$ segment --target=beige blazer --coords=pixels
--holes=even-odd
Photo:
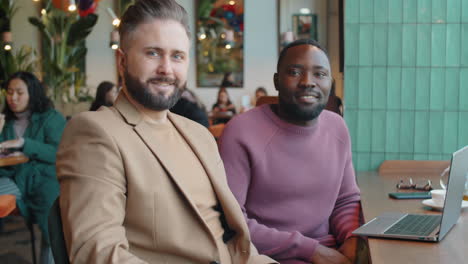
[[[60,202],[64,233],[70,260],[74,263],[210,263],[219,259],[219,255],[214,238],[189,195],[185,191],[192,182],[180,180],[181,176],[191,174],[191,168],[186,167],[183,160],[172,160],[167,158],[167,152],[178,150],[160,146],[153,138],[154,130],[143,120],[141,114],[122,94],[117,101],[115,107],[103,108],[96,112],[85,112],[74,117],[67,125],[57,154],[57,174],[61,188]],[[240,208],[227,184],[224,168],[214,140],[207,129],[183,117],[170,113],[168,117],[198,157],[206,171],[225,214],[228,226],[237,233],[228,244],[234,264],[251,263],[276,263],[267,257],[259,254],[251,243],[247,226]]]

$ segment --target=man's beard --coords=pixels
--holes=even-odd
[[[180,83],[177,79],[173,79],[165,77],[157,77],[149,79],[144,83],[140,82],[137,78],[133,77],[126,69],[124,75],[124,79],[126,87],[131,97],[144,107],[152,110],[159,111],[166,110],[172,108],[177,102],[180,98],[184,85],[180,85]],[[173,83],[174,87],[174,91],[167,98],[164,94],[160,93],[155,94],[150,91],[149,84],[152,82],[158,82]]]
[[[313,107],[308,109],[300,106],[298,103],[285,102],[280,95],[279,98],[279,105],[286,117],[292,121],[304,122],[313,120],[319,116],[321,112],[325,109],[327,103],[323,103],[317,102]]]

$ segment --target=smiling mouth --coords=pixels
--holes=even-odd
[[[321,99],[321,95],[318,93],[308,93],[306,94],[298,95],[297,98],[298,101],[302,103],[311,104],[313,104],[317,102]]]
[[[174,82],[166,82],[154,81],[150,81],[150,85],[151,84],[159,86],[172,86],[176,83]]]
[[[319,99],[319,96],[311,95],[304,95],[299,97],[302,99]]]

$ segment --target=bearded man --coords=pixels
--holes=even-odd
[[[269,258],[258,254],[250,241],[248,227],[238,204],[228,187],[223,165],[214,139],[205,127],[168,111],[177,101],[186,82],[189,63],[190,37],[187,12],[173,0],[138,0],[124,13],[119,29],[121,40],[121,49],[117,52],[119,73],[123,80],[123,88],[113,107],[103,107],[98,111],[79,114],[69,122],[64,132],[57,156],[57,174],[61,188],[60,203],[64,234],[71,263],[169,263],[174,264],[197,263],[275,263]]]
[[[345,122],[339,115],[324,109],[327,103],[332,83],[331,69],[328,57],[323,49],[315,40],[297,40],[284,48],[280,54],[273,80],[279,95],[279,104],[263,105],[232,119],[226,127],[220,140],[220,152],[225,166],[229,184],[244,212],[251,234],[252,240],[260,253],[268,255],[283,264],[316,263],[350,263],[356,261],[358,243],[359,239],[350,233],[359,226],[360,202],[360,193],[356,183],[351,154],[351,142]]]

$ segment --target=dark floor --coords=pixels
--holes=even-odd
[[[32,254],[30,233],[25,222],[21,216],[10,216],[3,219],[3,228],[0,232],[0,264],[32,264]],[[35,243],[37,258],[40,251],[40,231],[36,224],[34,228],[36,240],[35,238]]]

